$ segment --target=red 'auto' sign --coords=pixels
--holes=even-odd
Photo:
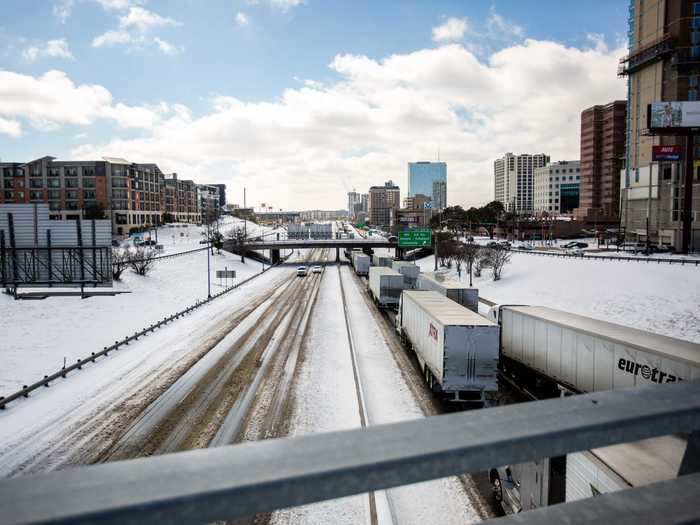
[[[652,146],[652,161],[677,161],[681,160],[682,154],[682,150],[681,146]]]
[[[438,340],[438,332],[436,327],[431,323],[430,322],[429,332],[429,336],[432,338],[436,341]]]

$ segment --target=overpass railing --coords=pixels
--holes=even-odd
[[[597,393],[431,417],[425,419],[354,430],[283,439],[276,439],[76,468],[0,481],[0,522],[6,524],[47,523],[201,523],[233,519],[264,512],[502,466],[604,446],[671,434],[689,434],[688,445],[677,479],[498,519],[496,523],[575,523],[585,518],[587,523],[694,523],[700,520],[700,393],[700,381],[685,382]]]

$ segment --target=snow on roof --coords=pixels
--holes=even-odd
[[[126,159],[114,157],[104,157],[103,155],[102,159],[107,162],[114,164],[130,165],[132,163]]]
[[[446,289],[475,289],[474,287],[470,287],[466,284],[461,283],[453,279],[447,277],[444,273],[434,272],[424,272],[419,274],[435,282],[440,284],[440,286]]]
[[[433,319],[444,326],[497,326],[495,323],[437,292],[429,291],[405,290],[403,293],[404,301],[407,300],[411,301],[430,314]]]

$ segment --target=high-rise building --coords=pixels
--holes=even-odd
[[[494,199],[501,202],[506,210],[518,213],[533,213],[534,177],[534,169],[544,166],[551,161],[547,154],[526,154],[516,155],[507,152],[503,157],[494,161],[494,178],[495,190]]]
[[[629,8],[629,55],[621,60],[620,73],[628,78],[627,144],[625,166],[621,173],[621,200],[620,205],[621,223],[628,241],[646,241],[648,230],[650,242],[671,246],[679,250],[683,249],[683,220],[686,216],[689,248],[700,248],[700,179],[697,172],[700,159],[700,136],[696,136],[693,151],[695,173],[688,173],[691,182],[686,186],[684,169],[677,163],[652,161],[652,145],[685,145],[685,138],[680,136],[652,136],[647,131],[647,104],[659,101],[696,101],[700,88],[700,6],[697,1],[683,0],[631,0]],[[693,191],[684,215],[686,188]]]
[[[534,212],[538,214],[556,215],[565,214],[571,214],[579,204],[580,166],[580,161],[559,161],[534,169]]]
[[[224,184],[214,184],[211,186],[215,186],[219,188],[219,204],[220,208],[223,208],[226,204],[226,185]]]
[[[419,194],[430,196],[435,209],[443,209],[446,207],[447,179],[447,168],[445,162],[435,162],[422,161],[408,163],[408,190],[407,192],[409,197]]]
[[[615,101],[605,105],[597,105],[584,110],[581,115],[580,155],[581,171],[580,201],[575,213],[577,219],[595,223],[610,223],[617,224],[619,218],[620,170],[623,165],[625,150],[626,116],[627,101]]]
[[[362,194],[357,192],[353,189],[354,190],[348,193],[348,213],[351,218],[356,216],[360,213],[366,213],[368,208],[368,194]]]
[[[199,197],[199,204],[202,223],[210,223],[218,219],[221,215],[220,200],[220,188],[216,185],[197,185],[197,189]]]
[[[394,185],[393,181],[388,181],[382,186],[372,186],[369,190],[369,202],[368,217],[371,225],[389,231],[394,224],[396,213],[400,206],[400,190],[398,186]]]

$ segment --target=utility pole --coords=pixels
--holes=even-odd
[[[210,267],[210,261],[211,239],[210,226],[208,222],[207,227],[207,240],[208,244],[206,252],[207,252],[207,274],[208,294],[208,298],[211,298]]]
[[[244,214],[244,236],[247,238],[247,220]],[[247,210],[246,199],[246,189],[244,186],[244,210]],[[246,212],[243,213],[245,214]]]

